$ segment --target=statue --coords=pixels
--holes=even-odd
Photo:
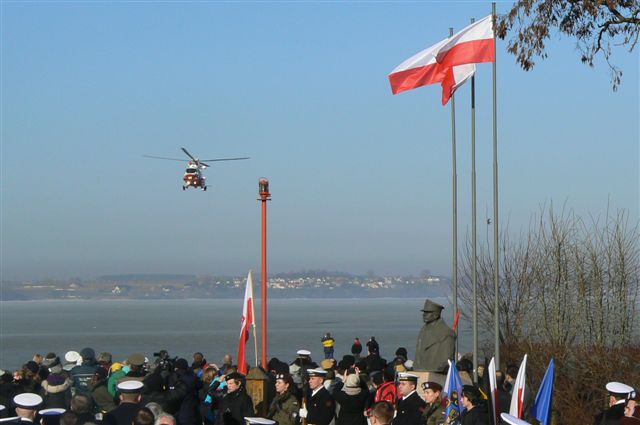
[[[421,330],[417,338],[416,353],[414,365],[414,369],[418,371],[443,372],[448,366],[447,360],[453,359],[455,347],[455,334],[451,328],[447,325],[441,317],[441,313],[444,307],[427,299],[422,310],[423,314],[424,325]]]

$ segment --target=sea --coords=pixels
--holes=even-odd
[[[243,299],[188,299],[184,300],[66,300],[40,301],[0,301],[0,370],[17,370],[36,353],[44,355],[53,351],[62,358],[67,351],[91,347],[97,353],[110,351],[115,361],[125,360],[132,352],[141,352],[153,362],[155,351],[167,350],[170,356],[185,357],[190,363],[195,352],[202,352],[210,363],[220,364],[224,355],[230,353],[236,359]],[[378,341],[382,357],[391,360],[398,347],[406,347],[410,359],[414,356],[416,339],[422,324],[422,307],[425,299],[411,298],[366,298],[362,299],[268,299],[267,357],[289,362],[295,359],[297,349],[310,350],[315,361],[324,359],[321,338],[329,331],[336,341],[334,357],[340,359],[345,354],[349,354],[354,338],[358,336],[364,345],[373,335]],[[471,352],[471,331],[468,324],[461,319],[458,346],[458,352]],[[258,359],[261,354],[261,299],[255,301],[256,331],[258,342]],[[442,315],[450,326],[452,322],[451,303],[448,298],[432,298],[446,307]],[[247,361],[255,364],[255,347],[252,335],[247,346]]]

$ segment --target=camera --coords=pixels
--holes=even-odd
[[[172,372],[174,368],[175,361],[177,360],[177,357],[171,358],[167,350],[160,350],[159,352],[155,352],[152,354],[156,357],[155,364],[154,368],[161,371]]]

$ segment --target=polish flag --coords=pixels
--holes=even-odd
[[[436,62],[447,68],[465,64],[489,62],[495,62],[495,41],[492,14],[466,27],[447,39],[440,45],[436,55]]]
[[[498,392],[496,379],[495,358],[492,358],[489,364],[488,369],[489,376],[490,394],[490,399],[491,401],[493,418],[492,423],[495,425],[499,425],[499,418],[500,410]]]
[[[525,354],[524,358],[520,366],[512,392],[512,396],[509,413],[510,414],[518,418],[522,419],[524,407],[524,399],[526,375],[526,369],[527,355]]]
[[[389,75],[389,79],[393,94],[396,94],[423,86],[437,83],[441,83],[442,89],[442,104],[445,105],[458,87],[462,84],[475,73],[475,66],[471,65],[453,66],[439,64],[436,59],[438,53],[443,46],[446,45],[449,39],[444,39],[432,46],[418,53],[405,61],[394,69]]]
[[[251,325],[255,326],[253,302],[253,292],[252,275],[249,271],[247,279],[244,297],[242,318],[241,321],[241,328],[239,340],[238,355],[237,359],[238,365],[238,371],[243,374],[247,374],[247,365],[245,351],[247,342],[249,338],[249,329]]]

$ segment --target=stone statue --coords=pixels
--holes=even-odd
[[[445,370],[448,365],[447,360],[452,360],[455,348],[455,334],[451,328],[447,325],[441,317],[441,313],[444,307],[427,299],[422,310],[423,314],[424,325],[421,330],[417,338],[416,353],[414,365],[414,370],[421,371],[440,372]]]

